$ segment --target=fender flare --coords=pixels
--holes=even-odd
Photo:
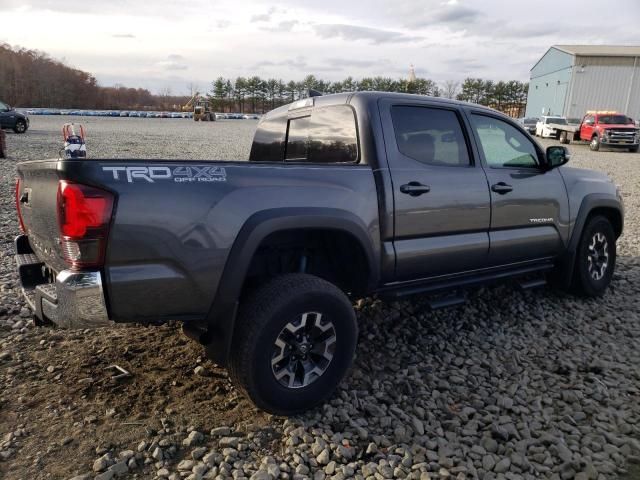
[[[369,276],[366,288],[369,292],[377,285],[380,275],[379,262],[376,258],[366,226],[356,215],[343,210],[327,208],[295,208],[291,207],[265,210],[252,215],[241,228],[227,258],[213,302],[206,317],[207,333],[202,342],[206,344],[208,355],[221,365],[225,365],[231,345],[241,290],[252,259],[262,241],[269,235],[280,231],[312,228],[341,231],[350,235],[362,246],[369,269]]]
[[[596,193],[585,195],[581,203],[574,223],[569,241],[565,253],[559,259],[556,268],[557,278],[561,286],[567,288],[571,285],[578,246],[580,240],[587,220],[589,216],[595,209],[602,208],[614,209],[620,216],[620,235],[624,227],[624,208],[620,200],[610,194]]]

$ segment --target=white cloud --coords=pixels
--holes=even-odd
[[[329,80],[376,75],[397,77],[405,74],[413,63],[418,74],[428,75],[436,81],[461,80],[466,76],[527,80],[531,66],[553,43],[597,43],[620,44],[640,43],[636,36],[640,5],[636,0],[618,0],[615,9],[602,8],[602,3],[595,0],[582,0],[521,2],[454,0],[324,0],[320,9],[316,0],[253,0],[238,3],[234,0],[193,0],[189,3],[159,0],[150,9],[147,4],[118,0],[109,1],[85,0],[81,9],[75,10],[52,0],[29,0],[17,8],[15,2],[0,0],[3,39],[11,44],[44,51],[68,64],[93,73],[103,85],[118,83],[157,90],[170,86],[175,93],[185,91],[191,82],[207,87],[217,76],[231,77],[256,75],[297,80],[310,73]],[[60,25],[82,25],[82,41],[69,41],[69,36],[60,33]]]

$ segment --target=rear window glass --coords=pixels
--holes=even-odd
[[[290,119],[288,123],[288,131],[285,154],[285,161],[306,161],[316,163],[339,163],[356,162],[358,158],[356,124],[355,117],[352,109],[345,105],[320,108],[312,112],[311,116],[302,117]]]
[[[565,118],[555,117],[549,117],[551,118],[547,118],[545,123],[548,124],[554,123],[553,124],[565,125],[567,124],[567,120]]]
[[[287,120],[286,116],[280,116],[270,119],[263,119],[257,128],[251,148],[250,161],[281,162],[283,158],[284,146],[287,124]]]

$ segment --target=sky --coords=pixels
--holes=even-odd
[[[599,44],[640,45],[640,0],[619,0],[613,3],[587,0],[533,1],[509,0],[281,0],[191,0],[187,2],[156,0],[137,2],[130,0],[85,0],[71,3],[49,0],[0,0],[0,43],[43,51],[69,65],[92,73],[103,87],[120,84],[180,95],[187,94],[194,85],[200,92],[209,89],[211,81],[218,77],[258,76],[298,81],[310,73],[327,80],[372,76],[407,77],[410,65],[414,65],[416,74],[441,83],[448,80],[460,81],[469,76],[497,80],[528,80],[531,68],[552,44]]]

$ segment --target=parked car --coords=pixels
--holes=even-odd
[[[550,126],[550,124],[563,125],[567,125],[567,121],[566,118],[558,116],[543,116],[537,121],[535,135],[544,138],[556,137],[556,130]]]
[[[256,114],[246,114],[241,117],[244,119],[251,119],[258,120],[260,117]]]
[[[15,241],[18,270],[24,293],[39,322],[51,321],[63,327],[86,328],[130,322],[155,324],[169,320],[183,320],[184,332],[204,345],[207,353],[218,365],[228,365],[231,379],[260,409],[279,414],[293,414],[322,402],[343,378],[354,357],[359,332],[351,300],[374,294],[387,298],[446,291],[450,295],[431,297],[432,309],[465,301],[455,289],[509,279],[526,289],[543,284],[547,275],[558,289],[570,287],[588,297],[604,294],[614,274],[617,240],[623,231],[624,213],[620,192],[606,174],[564,166],[570,158],[566,146],[541,147],[516,121],[492,109],[451,100],[406,94],[360,92],[303,99],[268,112],[258,124],[248,161],[179,161],[112,159],[28,161],[17,164],[17,213],[23,233]]]
[[[11,106],[0,101],[0,129],[11,129],[16,133],[25,133],[28,129],[30,124],[29,117],[22,113],[18,112]]]
[[[554,124],[549,124],[550,130],[554,131],[554,137],[559,139],[561,143],[568,144],[572,141],[588,141],[591,151],[598,151],[601,147],[624,148],[632,152],[638,152],[640,145],[640,131],[631,118],[623,114],[612,111],[589,111],[578,125]]]
[[[524,118],[520,118],[519,121],[530,134],[534,134],[535,136],[538,119],[539,118],[528,117]]]

